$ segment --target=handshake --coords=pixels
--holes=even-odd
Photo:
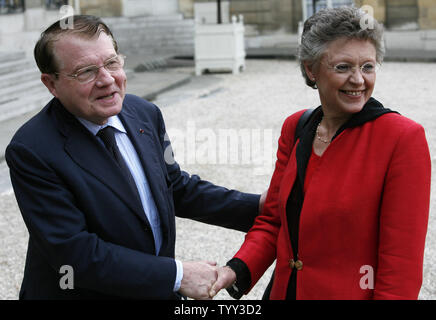
[[[221,289],[230,287],[236,280],[236,273],[229,267],[217,267],[215,262],[202,261],[200,262],[183,262],[183,276],[179,292],[188,297],[195,299],[212,299]]]

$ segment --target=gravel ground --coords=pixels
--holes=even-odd
[[[265,60],[247,60],[247,70],[241,74],[217,73],[194,78],[189,84],[159,96],[155,102],[162,110],[177,159],[185,171],[198,174],[203,178],[224,186],[247,192],[261,193],[268,187],[274,164],[277,141],[282,123],[287,116],[301,109],[319,105],[317,92],[305,86],[297,65],[294,61]],[[433,109],[436,98],[436,89],[432,78],[436,71],[436,64],[414,63],[385,63],[379,72],[374,96],[385,105],[422,124],[426,130],[434,169],[436,158],[436,123]],[[16,299],[21,282],[28,236],[13,195],[11,192],[0,195],[0,299]],[[177,234],[176,257],[182,260],[215,260],[222,266],[235,252],[245,239],[243,233],[177,218]],[[436,299],[436,196],[433,188],[424,262],[424,278],[419,299]],[[260,299],[269,280],[272,267],[264,276],[245,299]],[[228,143],[235,148],[225,148],[220,143],[230,129],[237,137],[236,144]],[[216,299],[228,299],[226,292],[220,292]],[[179,72],[193,73],[192,68],[180,68]],[[432,183],[435,178],[433,168]]]

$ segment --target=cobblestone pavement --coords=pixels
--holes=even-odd
[[[246,71],[238,75],[227,73],[216,73],[193,78],[190,83],[159,96],[155,102],[162,109],[168,132],[174,147],[177,160],[185,171],[198,174],[203,178],[224,186],[248,192],[260,193],[268,187],[273,169],[278,138],[283,121],[289,115],[301,109],[319,105],[317,92],[305,86],[297,65],[294,61],[266,60],[247,60]],[[392,63],[384,64],[379,71],[374,96],[385,105],[422,124],[425,128],[432,158],[433,171],[432,180],[433,186],[435,181],[434,169],[436,160],[436,121],[434,106],[436,99],[436,88],[432,77],[436,72],[436,64],[416,63]],[[12,192],[0,194],[0,299],[16,299],[21,281],[28,237]],[[235,252],[245,239],[243,233],[177,218],[177,234],[176,257],[182,260],[215,260],[222,266]],[[436,299],[436,196],[433,188],[424,262],[424,276],[420,299]],[[272,267],[264,276],[245,299],[260,299],[271,274]],[[232,131],[238,136],[234,145],[226,135]],[[180,73],[192,73],[194,68],[180,68]],[[217,299],[226,299],[230,297],[224,292],[220,292]],[[228,148],[224,147],[224,141],[229,141]]]

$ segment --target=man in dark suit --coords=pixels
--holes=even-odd
[[[180,170],[178,164],[174,161],[160,110],[154,105],[138,97],[125,94],[126,76],[123,70],[124,60],[109,29],[100,19],[90,16],[74,16],[74,29],[64,29],[59,21],[44,31],[35,47],[35,59],[42,74],[40,79],[55,97],[40,112],[17,131],[6,151],[6,157],[16,197],[29,233],[29,243],[20,299],[136,298],[143,299],[176,299],[183,295],[195,298],[208,298],[208,292],[217,275],[216,266],[211,261],[183,262],[174,259],[175,243],[175,215],[246,232],[257,214],[260,203],[259,195],[247,194],[217,186]],[[73,283],[62,283],[66,270],[70,270]]]

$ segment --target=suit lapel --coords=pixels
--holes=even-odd
[[[61,130],[67,138],[64,146],[65,150],[69,155],[81,168],[104,184],[126,204],[138,217],[142,221],[150,227],[149,221],[145,215],[142,205],[134,195],[130,191],[130,186],[112,158],[109,155],[104,146],[100,144],[95,136],[91,133],[81,124],[58,103],[55,107],[57,115],[57,122],[63,124]]]

